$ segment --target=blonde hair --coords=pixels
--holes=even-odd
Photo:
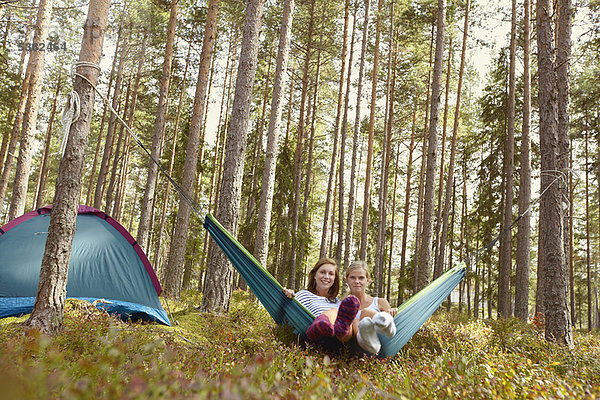
[[[348,267],[345,272],[345,277],[347,281],[349,274],[353,271],[358,269],[362,269],[365,273],[367,279],[370,279],[370,273],[367,262],[363,260],[356,260],[351,262],[351,263]]]

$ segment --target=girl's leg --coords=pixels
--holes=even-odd
[[[314,341],[327,336],[334,336],[334,325],[335,319],[337,315],[337,309],[331,309],[327,310],[315,318],[314,322],[307,328],[306,335],[309,340]]]
[[[338,313],[338,309],[337,308],[333,308],[323,312],[321,315],[323,315],[327,316],[328,320],[331,324],[333,326],[337,317]]]
[[[348,341],[352,336],[353,332],[352,325],[360,306],[360,302],[356,296],[350,295],[344,299],[340,305],[334,325],[334,332],[336,337],[343,342]]]
[[[396,325],[393,317],[389,313],[385,312],[380,312],[373,316],[372,318],[375,324],[376,331],[389,337],[393,337],[396,332]]]
[[[364,319],[365,318],[370,318],[374,317],[376,314],[375,310],[369,309],[365,309],[361,310],[360,318],[358,318],[354,320],[352,326],[353,334],[355,337],[358,333],[358,327],[360,320]]]
[[[365,317],[361,319],[358,325],[357,341],[360,347],[368,352],[373,354],[377,354],[381,348],[381,343],[375,329],[375,324],[371,317]]]

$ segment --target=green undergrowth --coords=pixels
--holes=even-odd
[[[153,324],[123,322],[80,301],[67,300],[64,331],[51,338],[22,328],[25,317],[0,320],[0,399],[180,399],[185,398],[246,399],[347,398],[462,399],[497,399],[600,398],[600,341],[597,335],[575,333],[575,346],[570,350],[552,344],[543,339],[541,327],[512,320],[498,321],[471,321],[452,313],[441,312],[433,316],[394,358],[380,359],[345,353],[333,355],[311,346],[298,345],[291,330],[276,326],[265,311],[243,292],[235,292],[227,316],[199,312],[200,296],[192,292],[182,301],[170,301],[165,304],[176,323],[171,327]]]

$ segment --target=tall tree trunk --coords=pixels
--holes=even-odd
[[[209,2],[200,62],[193,109],[184,165],[181,189],[188,198],[180,197],[179,208],[177,213],[175,229],[172,239],[168,260],[163,279],[165,291],[168,295],[176,298],[180,297],[185,254],[189,228],[191,205],[188,201],[193,198],[198,156],[200,135],[202,130],[201,121],[206,103],[205,98],[207,93],[209,72],[217,25],[219,0],[210,0]]]
[[[444,206],[442,214],[442,228],[438,250],[440,262],[443,263],[445,256],[445,252],[447,240],[448,221],[450,210],[450,205],[448,199],[450,198],[452,189],[450,183],[454,181],[454,174],[459,125],[460,125],[460,112],[465,63],[466,57],[468,33],[470,5],[470,1],[467,0],[465,4],[465,13],[463,29],[463,37],[461,53],[461,58],[459,70],[459,76],[454,114],[453,133],[452,133],[450,157],[448,168],[447,184],[445,188],[445,196]],[[441,273],[442,268],[439,269]]]
[[[452,213],[450,224],[450,230],[449,235],[451,239],[454,235],[455,212],[456,200],[456,182],[452,180],[452,196],[451,200],[452,204]],[[450,245],[448,258],[449,260],[449,264],[453,261],[453,256],[454,246]],[[458,300],[459,306],[459,313],[461,308],[460,306],[461,302],[461,291],[463,280],[459,284],[459,296]],[[451,293],[447,298],[447,312],[450,312],[451,308]],[[445,260],[441,261],[444,262]],[[450,182],[447,183],[450,184]]]
[[[423,229],[418,269],[417,290],[424,288],[429,283],[431,274],[432,264],[431,256],[432,248],[433,222],[435,189],[434,188],[436,171],[437,155],[437,128],[439,116],[439,110],[441,91],[441,86],[442,68],[444,48],[446,3],[445,0],[438,0],[437,14],[436,51],[435,49],[434,67],[432,79],[432,88],[430,122],[428,135],[427,158],[427,164],[425,178],[425,187],[423,217]]]
[[[230,121],[229,110],[231,106],[231,94],[233,86],[234,69],[238,61],[237,58],[236,51],[237,43],[239,38],[237,26],[235,29],[233,41],[230,47],[233,57],[228,57],[228,60],[231,61],[229,73],[229,81],[227,85],[227,94],[225,97],[225,110],[223,113],[223,103],[221,106],[221,110],[219,120],[219,126],[218,133],[219,137],[217,140],[218,145],[216,146],[214,164],[216,166],[213,174],[211,178],[211,192],[212,204],[214,208],[213,212],[216,213],[218,209],[219,193],[222,174],[224,154],[227,138],[226,134]],[[221,125],[221,120],[224,123]]]
[[[106,180],[108,174],[116,127],[116,114],[114,111],[118,111],[120,102],[121,88],[122,83],[124,66],[128,44],[129,33],[125,33],[125,38],[121,48],[119,64],[117,71],[117,76],[115,80],[115,86],[113,94],[112,103],[113,112],[110,112],[109,120],[103,154],[102,160],[96,184],[93,204],[94,208],[101,209],[104,195]],[[123,25],[126,11],[126,5],[124,5],[123,14],[121,24],[119,31],[122,32]]]
[[[406,277],[406,259],[408,235],[408,226],[410,205],[411,189],[411,181],[413,169],[413,155],[415,147],[416,122],[417,110],[417,105],[415,101],[413,112],[411,131],[411,135],[408,160],[406,170],[406,181],[404,205],[401,252],[400,271],[398,278],[398,305],[402,304],[404,300],[404,291],[407,284]]]
[[[461,261],[466,259],[466,255],[469,253],[469,235],[466,234],[467,220],[467,189],[466,168],[463,168],[462,202],[461,211],[460,253],[459,258]],[[465,278],[462,283],[462,293],[466,293],[467,315],[471,315],[470,289],[471,271],[469,267],[467,270]],[[459,307],[459,313],[462,312],[462,301]],[[461,300],[463,297],[461,294]]]
[[[566,302],[562,305],[568,314],[564,317],[559,310],[557,314],[556,328],[551,328],[557,334],[567,330],[569,338],[568,345],[572,343],[571,333],[572,324],[568,310],[568,280],[569,228],[571,221],[570,217],[567,213],[568,207],[568,185],[573,178],[569,172],[570,139],[569,126],[570,128],[569,107],[570,87],[569,89],[570,74],[571,42],[573,11],[571,0],[559,0],[558,5],[558,16],[556,20],[556,62],[555,67],[557,76],[558,122],[558,168],[566,174],[566,179],[561,180],[562,202],[564,213],[563,217],[564,221],[563,227],[565,263],[562,272],[567,282],[561,282],[561,290],[565,290]]]
[[[574,228],[573,223],[575,211],[574,210],[574,193],[575,187],[573,179],[569,179],[569,216],[570,220],[569,229],[569,254],[568,258],[569,266],[569,292],[570,296],[569,300],[571,315],[571,322],[574,327],[576,325],[575,300],[574,270]],[[573,140],[571,137],[570,156],[569,154],[570,162],[570,170],[573,170]],[[587,119],[586,121],[586,130],[587,128]]]
[[[364,0],[365,12],[363,28],[361,54],[358,79],[356,107],[353,137],[353,142],[352,163],[350,179],[347,220],[345,236],[344,266],[348,267],[353,237],[354,225],[356,184],[358,171],[357,154],[359,145],[360,131],[361,103],[365,62],[367,50],[370,0]]]
[[[314,157],[314,149],[315,123],[318,109],[317,105],[321,63],[321,53],[323,38],[323,29],[320,35],[319,45],[317,55],[317,63],[315,75],[315,79],[312,96],[312,106],[309,106],[313,113],[310,117],[310,134],[308,146],[308,155],[306,172],[304,193],[302,211],[302,223],[304,227],[303,231],[307,232],[307,237],[311,237],[310,232],[310,221],[308,208],[311,190],[314,185],[314,176],[312,173],[312,169]],[[306,242],[300,244],[299,251],[299,255],[300,265],[306,266],[305,259],[307,244]],[[306,275],[306,271],[300,272],[300,280]]]
[[[586,264],[587,298],[588,305],[587,309],[588,329],[591,332],[593,328],[592,313],[593,306],[592,299],[592,285],[591,262],[590,235],[590,225],[589,221],[591,216],[589,210],[589,169],[588,146],[588,132],[586,128],[584,137],[585,143],[585,217],[584,215],[585,222],[586,244]]]
[[[92,169],[90,173],[87,192],[86,200],[85,204],[91,204],[93,192],[95,188],[95,179],[96,171],[102,140],[106,118],[109,108],[109,104],[105,102],[96,144],[92,166]],[[119,32],[116,41],[115,48],[111,70],[109,75],[109,79],[107,93],[111,93],[113,81],[115,77],[115,72],[119,58],[119,53],[121,36]],[[124,14],[123,12],[121,24],[122,25],[124,18]]]
[[[168,106],[168,99],[171,76],[174,42],[179,0],[171,0],[170,16],[167,29],[167,35],[158,100],[157,111],[154,127],[151,149],[151,157],[155,160],[160,160],[162,155],[166,117]],[[148,160],[148,173],[140,213],[140,217],[137,235],[137,241],[143,249],[147,249],[150,226],[150,221],[151,211],[154,207],[155,187],[158,175],[158,165],[152,160]]]
[[[217,216],[223,226],[235,235],[237,230],[238,214],[241,198],[241,188],[243,175],[248,125],[253,86],[256,72],[259,40],[264,4],[264,0],[249,0],[246,5],[245,20],[235,93],[233,103],[233,109],[230,128],[228,134],[225,154],[223,179],[221,184]],[[224,313],[228,310],[231,289],[232,269],[223,252],[213,252],[206,274],[205,287],[201,310]]]
[[[397,147],[395,155],[394,176],[394,180],[391,213],[392,211],[390,234],[390,246],[388,262],[387,287],[386,298],[391,300],[391,290],[392,282],[391,284],[392,274],[392,259],[394,254],[393,249],[394,249],[395,233],[396,206],[397,204],[397,185],[399,164],[400,154],[400,148],[401,140],[397,140]],[[398,293],[401,289],[400,285],[398,287]],[[400,283],[400,275],[398,281]]]
[[[515,71],[516,49],[516,22],[517,18],[516,7],[516,0],[512,0],[510,44],[509,80],[508,87],[507,133],[505,141],[503,173],[505,182],[503,221],[501,231],[505,233],[500,238],[499,261],[498,292],[498,311],[499,317],[508,318],[512,315],[510,284],[510,279],[512,268],[512,234],[511,230],[507,230],[512,223],[513,215],[512,211],[513,195],[514,148],[515,106]]]
[[[171,176],[173,171],[179,126],[183,103],[183,99],[186,89],[187,74],[190,62],[191,48],[192,48],[191,44],[188,44],[188,52],[186,58],[186,63],[184,69],[181,87],[179,91],[179,99],[173,132],[173,136],[171,146],[171,150],[168,171],[169,176]],[[166,216],[170,201],[170,184],[166,184],[163,204],[161,210],[161,214],[159,227],[153,262],[154,265],[161,265],[162,259],[162,242],[165,226]]]
[[[257,216],[256,203],[256,198],[259,192],[258,188],[260,178],[257,173],[262,156],[263,150],[262,151],[265,123],[265,117],[269,93],[271,74],[271,68],[273,59],[272,54],[272,46],[269,45],[267,58],[268,62],[265,81],[262,85],[263,87],[263,94],[261,114],[256,122],[256,134],[251,137],[251,155],[252,164],[250,168],[251,186],[247,199],[245,222],[246,227],[251,226],[255,213]],[[251,229],[250,232],[246,232],[245,243],[246,247],[255,246],[255,229]],[[240,282],[238,287],[243,290],[246,290],[247,286],[243,278],[240,277]]]
[[[95,96],[93,85],[97,84],[99,70],[84,64],[77,67],[76,72],[81,75],[75,77],[74,88],[81,100],[79,119],[71,125],[67,146],[59,168],[55,195],[44,255],[42,261],[38,290],[33,312],[24,325],[37,328],[46,333],[52,333],[61,329],[63,324],[64,308],[69,262],[81,187],[81,181],[84,159]],[[88,18],[84,27],[84,34],[79,59],[80,63],[99,64],[102,52],[103,39],[108,16],[109,0],[90,0]]]
[[[267,144],[264,163],[256,237],[255,250],[254,254],[262,265],[267,265],[268,242],[270,230],[274,188],[279,143],[279,135],[283,104],[284,87],[287,83],[287,74],[291,37],[291,30],[295,6],[295,0],[285,0],[280,31],[278,51],[271,106],[271,111],[267,133]]]
[[[434,45],[435,21],[432,21],[431,33],[428,75],[425,115],[421,156],[421,166],[419,176],[419,180],[417,206],[416,215],[417,213],[417,220],[415,234],[415,250],[413,274],[413,293],[417,293],[418,287],[420,257],[423,228],[423,211],[425,180],[427,144],[429,124],[431,97],[431,81],[433,69],[432,68],[434,56]]]
[[[348,30],[350,1],[346,1],[344,11],[344,20],[343,41],[341,53],[341,61],[340,76],[338,90],[336,117],[333,133],[333,145],[325,205],[323,217],[323,224],[320,249],[320,258],[324,257],[328,254],[327,243],[327,238],[329,235],[329,217],[334,187],[335,178],[338,174],[336,169],[337,163],[338,145],[340,134],[340,123],[342,116],[342,102],[344,94],[344,86],[346,74],[346,61],[348,41]],[[343,237],[343,230],[340,225],[338,239],[338,248],[341,252]],[[344,162],[341,157],[345,154],[344,149],[340,147],[340,172],[343,176],[343,168]],[[337,259],[341,261],[341,256]]]
[[[379,45],[380,39],[382,6],[383,0],[379,0],[376,21],[376,27],[372,75],[372,85],[370,111],[367,153],[366,169],[364,189],[362,222],[361,229],[361,238],[359,256],[361,260],[367,260],[368,227],[371,198],[371,172],[373,156],[374,131],[375,127],[375,116],[377,96],[377,90],[379,59]]]
[[[537,27],[539,87],[540,131],[541,175],[541,190],[546,192],[540,201],[539,236],[541,261],[540,266],[543,270],[544,281],[545,334],[547,339],[569,346],[573,343],[568,306],[568,284],[564,246],[564,218],[563,201],[566,194],[562,181],[561,144],[565,132],[559,130],[558,116],[559,104],[557,85],[557,69],[554,60],[553,34],[551,23],[552,8],[548,0],[537,0]],[[559,18],[568,18],[570,27],[571,9],[564,3],[559,1],[558,12]],[[565,35],[564,26],[558,29],[557,37],[562,40],[561,35]],[[565,51],[559,44],[558,52]],[[569,62],[568,57],[562,61]],[[562,59],[558,56],[556,62]],[[566,78],[559,74],[562,79]]]
[[[57,104],[61,89],[62,83],[62,70],[63,66],[61,62],[59,69],[59,74],[50,115],[46,132],[44,148],[42,155],[41,163],[36,186],[34,206],[35,209],[42,207],[45,202],[46,182],[49,168],[49,164],[48,160],[49,156],[52,133],[55,119]]]
[[[20,95],[16,107],[11,107],[7,120],[9,124],[12,121],[13,126],[10,135],[5,134],[0,150],[0,167],[2,167],[0,177],[0,201],[3,201],[5,197],[10,175],[13,165],[13,156],[18,142],[22,124],[23,115],[27,101],[29,86],[29,79],[33,65],[28,64],[21,85],[15,85],[12,98]],[[29,52],[24,45],[20,55],[20,60],[16,76],[20,79],[22,75],[26,57]],[[31,31],[32,22],[35,13],[31,13],[28,20],[23,42],[28,44]],[[32,0],[31,7],[34,8],[36,0]]]
[[[124,139],[124,126],[119,122],[117,129],[117,140],[115,149],[113,155],[114,159],[112,163],[110,176],[106,192],[105,211],[111,215],[116,215],[114,198],[118,179],[118,173],[122,160],[125,156],[122,150]],[[131,94],[131,76],[128,76],[127,86],[121,119],[126,121],[126,116],[128,112]]]
[[[130,136],[128,132],[125,135],[125,144],[123,153],[124,155],[121,167],[121,181],[116,196],[113,214],[115,219],[120,220],[125,198],[126,187],[128,178],[130,153]],[[146,54],[146,43],[148,38],[148,34],[144,33],[140,50],[138,57],[139,58],[134,80],[131,98],[131,103],[127,109],[125,120],[128,126],[131,127],[133,123],[134,114],[136,109],[140,82],[141,77]]]
[[[344,175],[341,171],[346,169],[346,152],[348,133],[348,116],[350,95],[352,80],[351,80],[356,28],[356,18],[358,7],[358,1],[356,1],[354,7],[350,51],[348,63],[344,104],[344,111],[340,131],[340,166],[336,175],[337,186],[334,185],[334,191],[332,213],[335,216],[336,192],[344,192],[343,180],[340,175]],[[338,247],[343,241],[343,259],[340,257],[341,269],[347,268],[349,262],[351,241],[345,237],[347,229],[344,229],[343,207],[338,214]],[[332,225],[331,229],[333,238],[334,222],[335,218],[332,218]],[[354,204],[348,207],[354,209]],[[343,197],[340,198],[343,202]]]
[[[291,244],[292,248],[290,256],[290,260],[288,280],[288,287],[292,288],[296,288],[296,283],[295,279],[297,264],[298,240],[298,234],[300,203],[301,196],[300,196],[304,147],[305,123],[305,111],[308,93],[309,75],[309,71],[312,49],[313,51],[312,37],[314,29],[314,16],[316,0],[312,0],[310,8],[310,20],[307,32],[308,42],[305,55],[302,80],[302,89],[299,110],[299,121],[298,125],[296,149],[294,159],[294,201],[292,211]]]
[[[32,154],[32,148],[35,134],[41,94],[45,56],[45,51],[32,51],[28,62],[31,66],[29,81],[28,97],[23,116],[23,120],[20,137],[20,144],[13,187],[13,192],[9,210],[8,219],[11,220],[23,214],[27,196],[28,182],[30,174]],[[37,16],[33,43],[38,44],[45,43],[48,35],[48,22],[52,9],[53,0],[40,0]]]
[[[27,100],[27,95],[29,87],[29,78],[31,70],[29,64],[25,70],[26,72],[21,85],[15,85],[13,90],[12,97],[15,98],[19,95],[19,100],[15,107],[10,107],[7,123],[12,123],[13,125],[10,135],[5,133],[0,150],[0,167],[2,167],[0,177],[0,200],[3,200],[6,193],[10,172],[12,171],[13,163],[13,155],[17,145],[22,124],[22,120]],[[20,79],[22,75],[26,57],[28,53],[27,49],[24,45],[20,55],[20,60],[16,76]],[[33,18],[35,14],[31,13],[28,20],[23,42],[28,44],[30,35]],[[35,0],[32,0],[31,6],[35,7]]]
[[[394,46],[394,36],[392,31],[389,36],[390,38],[390,53],[388,56],[388,68],[387,72],[388,80],[387,105],[387,120],[385,124],[381,174],[379,196],[378,202],[379,206],[379,215],[375,262],[375,292],[379,298],[384,296],[384,271],[386,246],[388,195],[389,172],[392,149],[392,135],[394,123],[394,102],[396,78],[396,67],[391,74],[391,84],[389,79],[392,60],[394,65],[396,64],[395,56],[396,50]],[[393,30],[394,22],[394,3],[392,0],[391,9],[391,17],[390,30]],[[383,12],[380,8],[379,13]],[[391,247],[394,244],[390,242]],[[390,253],[387,257],[391,257]],[[389,282],[387,286],[389,288]]]
[[[435,229],[433,235],[433,253],[434,257],[433,270],[433,280],[441,275],[444,264],[444,257],[441,253],[439,246],[440,238],[440,228],[442,224],[442,205],[444,189],[444,178],[445,162],[447,135],[447,126],[449,106],[450,79],[452,75],[453,43],[452,35],[450,35],[447,65],[447,70],[445,88],[445,96],[442,129],[441,149],[439,175],[437,201],[438,199],[435,221]],[[450,186],[450,180],[446,186]],[[446,197],[445,201],[448,201],[448,197]]]
[[[524,0],[524,38],[523,49],[524,53],[523,70],[523,117],[521,139],[519,181],[519,213],[520,219],[518,223],[516,258],[515,295],[515,316],[523,321],[527,321],[529,314],[529,285],[531,218],[527,210],[531,201],[531,163],[530,149],[531,91],[530,48],[530,18],[531,0]]]

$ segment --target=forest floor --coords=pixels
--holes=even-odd
[[[277,327],[263,308],[252,302],[244,292],[235,292],[227,316],[199,313],[200,296],[191,293],[181,302],[168,301],[176,323],[172,328],[155,324],[126,323],[97,310],[86,302],[67,300],[64,331],[52,337],[24,331],[21,324],[27,317],[0,319],[0,398],[13,399],[178,399],[186,398],[259,399],[333,398],[338,399],[378,398],[427,399],[543,399],[600,398],[600,337],[596,334],[574,332],[575,346],[570,350],[548,343],[543,337],[543,328],[538,324],[524,324],[515,320],[495,321],[473,321],[452,312],[438,311],[395,357],[386,359],[345,354],[327,354],[317,348],[296,345],[290,330]]]

